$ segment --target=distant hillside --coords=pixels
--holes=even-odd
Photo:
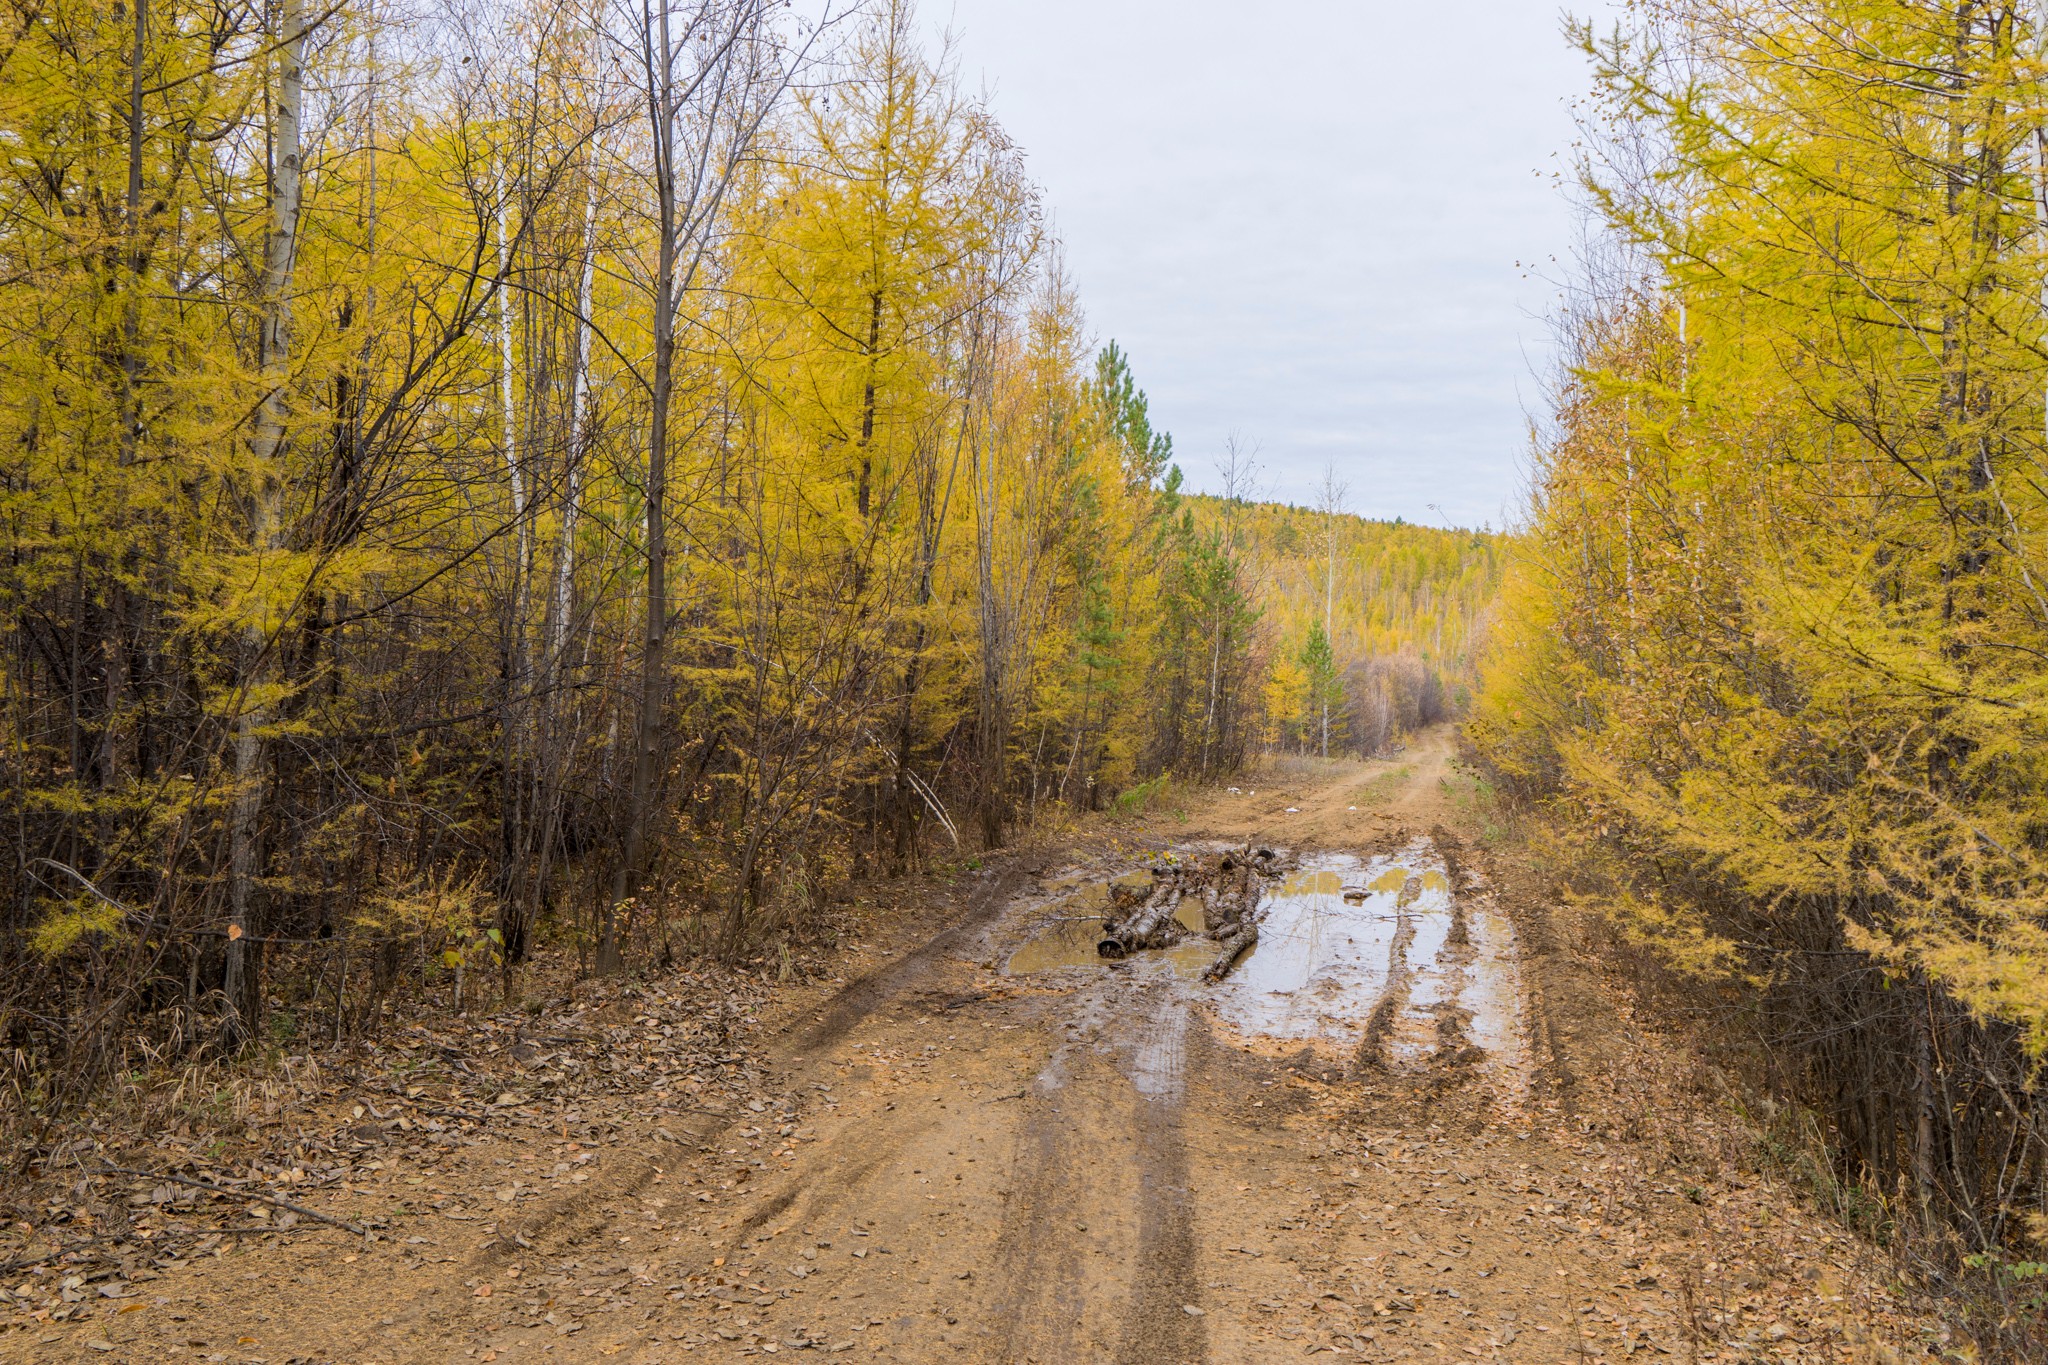
[[[1329,752],[1375,752],[1402,734],[1460,711],[1469,697],[1478,646],[1500,587],[1506,537],[1494,533],[1443,529],[1342,515],[1336,518],[1333,575],[1329,518],[1314,510],[1276,503],[1226,504],[1209,497],[1193,499],[1203,520],[1228,519],[1259,604],[1266,641],[1265,742],[1272,747],[1313,751],[1321,748],[1324,700],[1330,704]],[[1327,649],[1320,640],[1327,589],[1332,586]]]

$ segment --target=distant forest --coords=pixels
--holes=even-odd
[[[1480,648],[1507,561],[1508,539],[1495,533],[1440,529],[1261,503],[1245,515],[1245,552],[1274,642],[1264,695],[1269,747],[1302,752],[1376,754],[1413,730],[1462,714],[1471,701]]]

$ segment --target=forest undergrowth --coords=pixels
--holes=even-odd
[[[1527,947],[1541,957],[1561,950],[1600,978],[1621,1005],[1625,1030],[1658,1040],[1655,1048],[1632,1060],[1618,1056],[1599,1074],[1574,1079],[1608,1093],[1607,1113],[1626,1115],[1596,1136],[1642,1145],[1675,1171],[1691,1172],[1678,1188],[1695,1199],[1711,1176],[1727,1189],[1756,1191],[1730,1202],[1724,1191],[1712,1219],[1720,1251],[1697,1249],[1687,1274],[1701,1322],[1750,1320],[1712,1301],[1728,1285],[1790,1292],[1784,1307],[1835,1291],[1810,1274],[1786,1289],[1776,1279],[1757,1275],[1755,1266],[1794,1261],[1811,1238],[1810,1226],[1783,1222],[1772,1212],[1789,1200],[1829,1227],[1834,1244],[1869,1286],[1885,1286],[1881,1299],[1860,1300],[1847,1318],[1852,1339],[1864,1341],[1869,1360],[1912,1358],[1916,1350],[1946,1360],[2032,1362],[2048,1350],[2048,1297],[2022,1264],[2016,1273],[1997,1259],[1972,1256],[1952,1231],[1917,1220],[1913,1209],[1860,1168],[1822,1102],[1787,1079],[1791,1047],[1757,1024],[1758,1003],[1748,989],[1689,970],[1614,913],[1611,885],[1590,879],[1568,819],[1556,809],[1525,802],[1481,779],[1476,823],[1505,895],[1545,908],[1541,936]],[[1905,1356],[1887,1355],[1874,1325],[1889,1323]],[[1874,1329],[1867,1339],[1854,1336],[1853,1324]]]

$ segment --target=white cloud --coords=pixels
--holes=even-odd
[[[1588,84],[1582,63],[1561,39],[1558,13],[1539,0],[1473,0],[1462,6],[1309,0],[1258,7],[1204,0],[970,0],[930,0],[926,21],[954,30],[963,80],[992,90],[995,108],[1044,186],[1095,334],[1124,345],[1191,482],[1202,487],[1229,431],[1258,444],[1268,494],[1305,502],[1326,458],[1336,458],[1358,511],[1413,520],[1496,521],[1517,496],[1533,361],[1541,363],[1549,285],[1516,264],[1564,255],[1572,239],[1572,212],[1556,184],[1574,134],[1567,103]]]

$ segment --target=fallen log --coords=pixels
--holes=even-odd
[[[1098,944],[1099,956],[1118,960],[1139,949],[1169,946],[1179,935],[1180,926],[1174,917],[1185,894],[1178,885],[1169,883],[1166,894],[1151,899],[1138,911],[1107,932]]]
[[[1228,938],[1254,917],[1263,889],[1264,870],[1259,863],[1248,858],[1226,858],[1222,866],[1224,877],[1209,900],[1206,926],[1209,937],[1218,941]]]
[[[1226,861],[1226,867],[1236,874],[1226,896],[1222,922],[1215,926],[1210,935],[1219,945],[1217,956],[1203,974],[1204,983],[1212,984],[1221,981],[1257,942],[1262,915],[1260,908],[1265,879],[1274,875],[1276,858],[1272,850],[1247,848],[1243,854]]]
[[[1227,975],[1242,955],[1256,943],[1259,932],[1257,919],[1252,919],[1241,924],[1236,931],[1221,941],[1217,957],[1203,973],[1203,982],[1214,985]]]
[[[1181,905],[1190,895],[1198,898],[1203,907],[1201,933],[1219,943],[1243,937],[1230,961],[1256,940],[1255,924],[1265,879],[1274,874],[1275,856],[1272,850],[1247,848],[1203,856],[1188,863],[1155,865],[1152,869],[1153,883],[1148,893],[1112,883],[1109,889],[1110,908],[1097,952],[1104,958],[1120,959],[1140,950],[1170,946],[1189,931],[1177,918]],[[1229,960],[1219,969],[1228,971]]]
[[[1205,879],[1198,891],[1203,907],[1203,930],[1212,936],[1239,915],[1238,898],[1229,880],[1231,865],[1226,858],[1218,876]]]
[[[1110,912],[1103,918],[1105,936],[1115,936],[1125,924],[1148,913],[1175,889],[1175,871],[1162,865],[1152,868],[1153,883],[1141,893],[1137,888],[1110,884]]]

